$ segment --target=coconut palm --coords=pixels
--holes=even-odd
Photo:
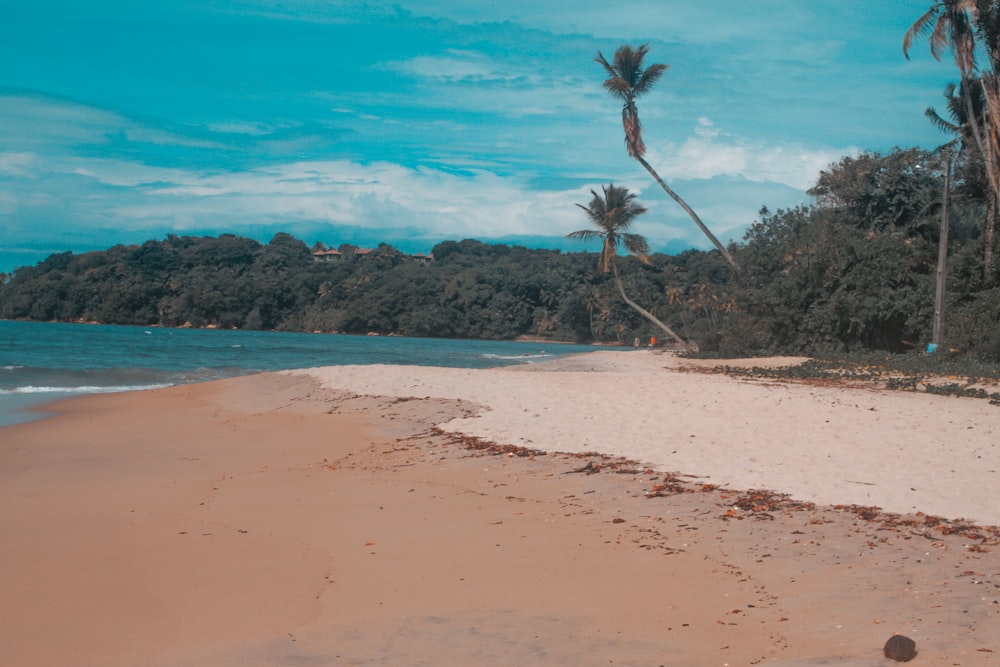
[[[987,166],[993,182],[992,169],[987,143],[984,138],[985,118],[981,113],[977,114],[973,97],[976,66],[976,2],[972,0],[938,0],[904,34],[903,47],[904,56],[908,58],[914,41],[918,36],[927,35],[931,53],[935,59],[940,60],[943,53],[950,49],[961,76],[963,99],[965,106],[965,116],[969,121],[968,130]],[[983,90],[981,81],[979,90]]]
[[[917,37],[927,35],[932,55],[939,61],[944,52],[950,50],[963,77],[971,77],[975,69],[975,37],[976,27],[972,14],[976,9],[976,2],[972,0],[938,0],[909,28],[904,36],[903,47],[904,54],[908,59],[910,48]]]
[[[736,272],[740,274],[740,269],[730,254],[689,205],[672,189],[663,180],[644,158],[645,150],[635,98],[648,92],[667,69],[669,65],[659,64],[643,65],[650,46],[644,44],[634,48],[629,45],[623,45],[616,50],[612,62],[608,62],[600,51],[595,59],[606,70],[608,77],[603,84],[604,88],[623,102],[622,117],[627,153],[643,166],[666,193],[680,205]]]
[[[635,196],[625,188],[610,184],[602,187],[603,196],[591,190],[593,197],[587,206],[576,204],[586,212],[593,227],[569,233],[566,238],[583,241],[600,240],[602,244],[598,267],[603,273],[612,273],[618,290],[623,300],[631,307],[670,336],[686,350],[690,351],[688,344],[670,328],[649,312],[630,299],[625,292],[620,276],[616,260],[620,247],[643,262],[648,262],[649,249],[647,241],[643,236],[629,232],[633,220],[647,210],[637,202]]]
[[[927,109],[925,115],[935,127],[944,132],[954,135],[954,139],[943,147],[942,152],[957,159],[959,155],[972,155],[974,145],[973,128],[977,122],[968,117],[966,100],[971,99],[976,118],[982,119],[986,112],[986,103],[981,80],[977,79],[971,82],[972,95],[967,95],[960,85],[958,93],[955,84],[949,84],[946,88],[944,95],[947,102],[947,118],[940,116],[932,106]],[[985,168],[975,172],[978,185],[983,186],[986,199],[986,217],[983,230],[984,246],[984,277],[988,280],[992,269],[996,227],[998,211],[998,194],[990,187],[988,174],[984,174]],[[986,177],[986,183],[977,179]]]
[[[963,139],[971,138],[983,160],[990,192],[990,212],[996,208],[995,203],[1000,199],[1000,97],[1000,7],[996,2],[983,0],[937,0],[909,29],[904,36],[903,47],[904,55],[908,58],[914,39],[927,34],[932,55],[939,60],[946,49],[951,51],[961,76],[961,95],[965,105]],[[988,277],[992,270],[996,212],[992,212],[987,219],[985,227],[984,272]],[[981,46],[980,52],[988,54],[988,70],[977,74],[977,49]]]
[[[946,101],[946,116],[940,115],[934,107],[928,107],[925,111],[925,115],[934,126],[943,132],[951,134],[960,141],[962,150],[968,152],[974,149],[975,143],[973,135],[973,118],[969,115],[966,100],[971,98],[974,116],[981,123],[985,113],[985,100],[983,95],[981,82],[977,79],[970,82],[971,89],[968,98],[965,91],[966,85],[948,84],[943,94]]]

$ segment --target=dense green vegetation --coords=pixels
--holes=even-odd
[[[632,343],[633,337],[663,336],[661,331],[622,301],[613,276],[597,270],[599,255],[484,244],[473,240],[443,242],[433,249],[433,262],[420,261],[385,245],[367,253],[319,263],[304,242],[280,233],[266,244],[242,237],[177,237],[80,254],[62,253],[3,277],[0,287],[0,317],[130,324],[395,334],[414,336],[507,339],[529,335],[558,340]],[[675,256],[651,255],[645,264],[632,257],[619,257],[620,277],[629,296],[707,354],[744,355],[780,353],[816,354],[923,351],[931,335],[943,182],[942,156],[918,149],[897,149],[886,154],[868,153],[843,159],[817,178],[813,205],[773,212],[763,209],[743,240],[729,249],[743,270],[737,277],[718,252],[691,251]],[[1000,271],[984,264],[983,191],[968,160],[958,160],[952,194],[945,329],[948,346],[986,362],[1000,359]]]
[[[60,253],[36,265],[17,270],[0,289],[0,317],[151,325],[290,330],[394,333],[411,336],[508,339],[531,334],[561,340],[632,340],[632,335],[645,335],[641,319],[618,300],[612,281],[596,272],[594,255],[481,244],[477,241],[443,242],[434,248],[434,262],[418,261],[384,244],[368,254],[317,263],[305,243],[282,233],[266,244],[228,234],[217,238],[175,237],[81,254]],[[709,282],[716,268],[712,258],[693,252],[679,258],[659,257],[648,267],[626,259],[636,293],[666,306],[666,280],[677,272]]]
[[[746,284],[735,291],[738,308],[722,330],[722,347],[734,351],[827,353],[872,350],[899,352],[924,348],[931,336],[945,165],[942,154],[914,149],[896,150],[886,155],[871,153],[848,157],[821,174],[811,193],[816,199],[815,205],[774,213],[763,210],[759,221],[751,227],[737,255],[746,272]],[[949,208],[951,218],[944,344],[986,359],[1000,359],[1000,332],[996,331],[1000,310],[1000,276],[995,265],[984,265],[983,192],[974,177],[976,165],[962,159],[958,162]]]

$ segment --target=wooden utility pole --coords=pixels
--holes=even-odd
[[[945,174],[942,201],[941,223],[936,281],[936,288],[935,307],[932,337],[932,346],[927,350],[930,352],[938,350],[944,343],[944,327],[945,289],[947,269],[946,263],[948,250],[950,183],[952,170],[953,152],[948,150],[945,154]]]

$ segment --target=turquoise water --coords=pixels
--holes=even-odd
[[[544,349],[537,343],[407,338],[219,330],[180,329],[9,321],[0,320],[0,426],[26,421],[42,415],[33,410],[55,399],[80,394],[137,390],[244,375],[254,372],[350,364],[393,364],[477,368],[541,362],[571,354],[589,352],[600,348],[576,345],[552,345]]]

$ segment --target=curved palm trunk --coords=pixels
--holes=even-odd
[[[691,348],[682,338],[666,325],[648,311],[644,309],[629,298],[626,294],[617,268],[617,264],[613,262],[613,273],[616,285],[623,300],[632,308],[638,312],[648,320],[656,325],[675,340],[682,348],[685,352],[692,352]]]
[[[719,251],[736,273],[742,275],[741,270],[731,255],[721,243],[702,221],[692,208],[674,191],[667,185],[653,168],[648,163],[642,156],[635,156],[635,159],[643,166],[666,193],[685,210],[699,228]]]

